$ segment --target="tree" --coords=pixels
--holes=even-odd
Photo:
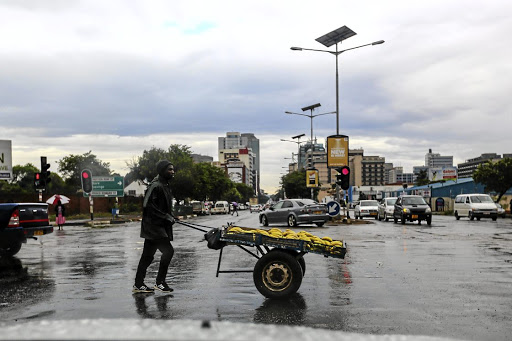
[[[475,182],[483,184],[487,192],[495,192],[498,194],[497,203],[505,193],[505,192],[512,187],[512,158],[505,158],[495,162],[488,161],[487,163],[481,164],[473,174],[473,178]]]
[[[415,186],[421,186],[426,185],[430,183],[427,172],[426,170],[420,170],[416,179]]]
[[[110,164],[107,162],[103,162],[98,159],[96,155],[92,154],[92,150],[82,155],[70,155],[65,157],[58,161],[58,171],[61,173],[66,184],[74,189],[78,189],[81,188],[81,176],[80,172],[84,169],[88,169],[92,171],[93,176],[111,176]]]
[[[282,177],[282,184],[287,197],[290,198],[311,198],[311,189],[306,186],[306,169],[301,169],[287,174]],[[319,189],[315,187],[314,192],[314,197],[318,194]]]

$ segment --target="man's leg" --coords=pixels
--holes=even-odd
[[[156,281],[157,285],[165,282],[166,277],[170,263],[174,254],[174,250],[169,239],[164,241],[158,241],[158,248],[162,254],[160,261],[159,269]]]
[[[138,287],[144,284],[144,280],[145,278],[147,269],[153,260],[154,259],[154,255],[157,249],[157,244],[150,240],[146,239],[145,238],[143,250],[138,266],[135,279],[135,285]]]

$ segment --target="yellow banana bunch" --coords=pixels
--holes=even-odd
[[[230,227],[227,231],[228,234],[250,233],[255,234],[261,234],[269,237],[276,238],[280,238],[296,240],[302,240],[311,244],[321,246],[326,248],[331,251],[339,247],[342,248],[343,246],[343,241],[334,240],[330,237],[325,237],[321,238],[312,234],[312,233],[305,231],[295,232],[291,229],[287,229],[283,231],[278,228],[271,228],[268,230],[260,229],[256,229],[236,227]]]

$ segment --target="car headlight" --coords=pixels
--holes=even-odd
[[[405,208],[403,208],[403,212],[405,213],[409,213],[409,209]]]
[[[427,207],[425,211],[426,213],[430,213],[431,211],[430,207]]]

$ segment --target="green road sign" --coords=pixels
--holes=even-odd
[[[93,188],[91,193],[92,197],[124,197],[124,177],[118,176],[92,176],[92,182]],[[89,197],[85,192],[83,197]]]

